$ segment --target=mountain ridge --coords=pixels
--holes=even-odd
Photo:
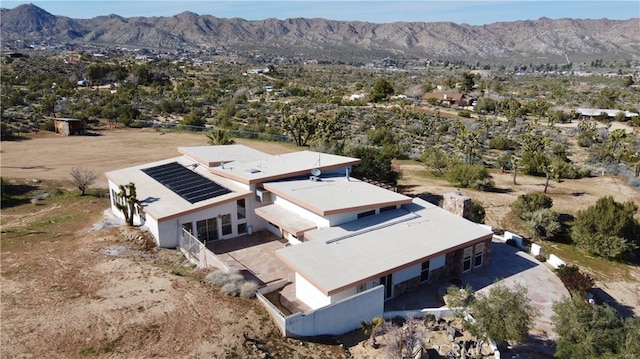
[[[387,57],[405,57],[450,60],[509,62],[546,62],[587,61],[597,59],[613,59],[640,60],[640,19],[617,20],[599,19],[545,18],[479,25],[459,24],[448,22],[407,22],[373,23],[361,21],[343,21],[318,18],[302,18],[250,20],[202,15],[187,11],[172,16],[158,17],[124,17],[114,14],[98,16],[90,19],[73,19],[68,17],[53,15],[34,5],[30,4],[1,10],[2,22],[0,26],[4,40],[52,41],[168,49],[195,48],[226,48],[283,55],[298,53],[319,59],[348,61]]]

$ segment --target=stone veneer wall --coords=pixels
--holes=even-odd
[[[394,297],[398,296],[402,294],[413,290],[418,288],[421,284],[420,280],[420,276],[419,276],[412,278],[403,282],[399,283],[394,286]]]
[[[443,208],[449,212],[469,220],[470,215],[471,205],[471,198],[455,192],[448,192],[443,195]]]

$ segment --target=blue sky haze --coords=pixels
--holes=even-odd
[[[223,18],[237,17],[249,20],[258,20],[270,18],[285,19],[298,17],[385,23],[400,21],[413,22],[453,22],[458,24],[467,23],[473,25],[479,25],[505,21],[530,20],[546,17],[553,19],[564,18],[591,19],[627,19],[640,17],[640,1],[602,1],[568,0],[564,1],[532,0],[509,1],[505,0],[489,1],[458,0],[388,1],[363,1],[308,0],[286,1],[249,1],[245,0],[225,1],[199,0],[184,1],[150,0],[120,1],[93,0],[77,1],[56,0],[28,1],[4,1],[0,3],[3,8],[12,8],[21,4],[32,3],[55,15],[67,16],[73,18],[90,18],[102,15],[116,14],[124,17],[143,16],[172,16],[184,11],[191,11],[201,15],[211,15]]]

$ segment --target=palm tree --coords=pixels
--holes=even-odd
[[[210,131],[206,135],[208,139],[207,143],[211,145],[228,145],[236,143],[229,135],[227,131],[220,129]]]
[[[361,328],[364,334],[370,336],[370,345],[375,348],[377,348],[378,344],[375,338],[378,331],[384,322],[384,319],[380,316],[376,316],[370,321],[365,320],[361,321]]]

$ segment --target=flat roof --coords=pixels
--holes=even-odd
[[[146,213],[157,220],[167,219],[231,201],[250,196],[252,192],[227,179],[210,173],[206,167],[198,165],[192,160],[183,156],[178,157],[107,172],[106,177],[117,185],[125,184],[132,182],[136,184],[137,197],[143,205]],[[230,190],[230,192],[222,195],[192,204],[172,190],[146,174],[142,170],[173,163],[173,161]]]
[[[270,155],[255,149],[242,145],[221,145],[219,146],[200,146],[178,147],[178,152],[208,167],[218,166],[222,163],[226,163],[234,161],[246,162],[259,160],[271,156]]]
[[[407,196],[374,185],[357,179],[339,175],[325,176],[321,175],[317,180],[313,181],[308,177],[264,183],[264,188],[291,202],[296,204],[321,216],[376,208],[411,203],[411,198]]]
[[[247,161],[240,160],[211,168],[212,172],[224,177],[233,179],[246,184],[261,183],[286,178],[304,175],[309,175],[311,169],[316,168],[325,171],[336,169],[359,164],[361,159],[311,151],[301,151],[277,155],[270,155],[264,158]]]
[[[460,248],[492,238],[493,232],[479,225],[450,213],[439,207],[415,197],[412,203],[391,211],[334,227],[313,230],[305,233],[305,242],[276,251],[276,256],[311,283],[326,295],[331,295],[351,287],[357,285]]]
[[[270,222],[275,224],[298,237],[302,235],[306,231],[317,228],[315,223],[297,214],[278,205],[272,204],[263,207],[257,208],[255,210],[256,215]]]

